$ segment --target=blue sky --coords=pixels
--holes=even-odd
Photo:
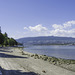
[[[0,25],[2,29],[2,33],[7,32],[9,37],[12,37],[16,39],[24,37],[28,37],[43,36],[61,36],[65,37],[63,36],[70,37],[75,37],[75,0],[0,0]]]

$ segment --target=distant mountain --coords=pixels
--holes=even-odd
[[[17,39],[17,42],[22,43],[26,45],[27,43],[27,45],[29,44],[33,45],[31,44],[35,45],[33,44],[38,45],[44,45],[57,44],[74,44],[75,42],[75,38],[69,37],[62,37],[48,36],[42,36],[40,37],[33,37],[23,38]]]

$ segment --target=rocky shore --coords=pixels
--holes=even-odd
[[[75,75],[75,60],[64,59],[58,58],[60,59],[53,57],[49,57],[45,55],[41,55],[29,53],[22,50],[22,48],[15,48],[11,47],[13,48],[0,48],[0,69],[2,73],[2,75]]]

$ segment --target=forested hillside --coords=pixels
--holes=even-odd
[[[17,42],[25,44],[25,45],[29,44],[33,45],[31,44],[36,45],[46,45],[59,44],[65,45],[68,44],[75,44],[75,38],[69,37],[63,37],[49,36],[43,36],[39,37],[31,37],[25,38],[17,39]]]

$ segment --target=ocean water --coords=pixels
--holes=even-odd
[[[51,56],[59,58],[71,59],[75,59],[75,46],[69,46],[55,45],[41,45],[43,46],[37,45],[32,45],[34,46],[29,46],[25,48],[24,47],[24,51],[30,52],[33,53],[40,54],[44,55]]]

